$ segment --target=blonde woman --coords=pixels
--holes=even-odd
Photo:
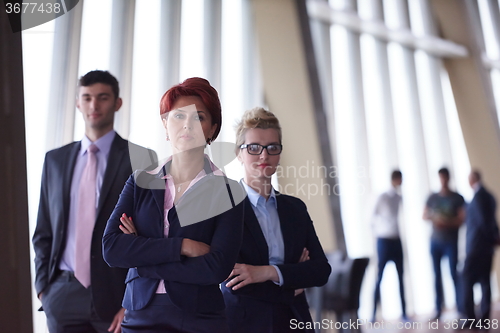
[[[241,182],[247,193],[247,197],[244,201],[245,209],[243,241],[237,262],[227,281],[222,287],[231,332],[239,333],[252,332],[297,332],[300,323],[312,322],[303,288],[323,285],[327,282],[331,269],[317,236],[305,204],[298,198],[280,193],[274,190],[271,184],[271,177],[276,171],[283,147],[280,123],[274,114],[261,108],[256,108],[246,112],[237,126],[236,132],[237,155],[244,167],[245,174]]]

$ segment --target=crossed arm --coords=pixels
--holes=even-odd
[[[227,280],[231,280],[225,286],[233,290],[237,290],[249,284],[260,283],[270,281],[277,283],[279,282],[279,277],[276,268],[270,265],[264,265],[260,266],[236,263],[230,275]],[[304,247],[298,263],[301,263],[310,260],[308,249]],[[301,288],[295,290],[295,296],[296,296],[305,290]]]
[[[210,252],[210,246],[205,243],[193,240],[187,238],[183,238],[181,245],[181,249],[180,254],[189,257],[197,257],[202,256]],[[128,217],[124,212],[120,218],[121,225],[119,227],[124,234],[128,234],[136,236],[138,235],[137,231],[133,222],[132,217]]]
[[[427,206],[425,206],[423,216],[422,218],[425,220],[430,220],[435,227],[439,229],[454,228],[459,228],[463,223],[465,219],[465,209],[463,206],[458,209],[457,215],[453,217],[447,218],[441,215],[432,214],[431,209]]]
[[[259,266],[236,263],[228,279],[233,278],[228,282],[226,286],[235,290],[239,289],[249,284],[258,283],[268,281],[279,282],[279,276],[274,266],[268,265]],[[190,257],[196,257],[206,255],[210,250],[210,246],[202,242],[196,241],[190,239],[184,238],[181,247],[181,254]],[[119,227],[123,233],[137,236],[137,231],[131,217],[127,217],[125,213],[120,219],[121,224]],[[308,250],[304,248],[298,263],[304,262],[310,259]],[[302,293],[305,289],[295,289],[295,295]]]
[[[230,272],[236,259],[241,244],[242,230],[243,202],[237,205],[231,209],[214,217],[210,229],[211,237],[209,246],[181,236],[167,238],[151,236],[156,234],[156,228],[150,224],[159,218],[163,219],[153,198],[154,190],[142,189],[135,185],[134,175],[128,179],[113,213],[110,218],[103,237],[103,250],[104,258],[110,266],[129,268],[136,268],[139,276],[143,277],[190,284],[207,285],[218,284],[224,280]],[[136,227],[125,234],[123,221],[132,216],[136,219],[133,223]],[[139,224],[137,217],[142,219]]]

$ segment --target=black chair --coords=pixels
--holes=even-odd
[[[308,291],[311,306],[315,311],[316,322],[321,322],[322,311],[333,311],[336,315],[336,321],[342,323],[356,322],[358,318],[357,313],[359,306],[359,298],[361,286],[366,268],[370,258],[359,258],[351,259],[339,251],[327,254],[332,271],[328,281],[325,286]],[[360,329],[353,329],[348,325],[344,325],[344,328],[340,327],[339,332],[360,332]]]

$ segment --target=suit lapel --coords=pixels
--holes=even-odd
[[[161,221],[161,229],[163,233],[163,221],[165,218],[164,214],[165,214],[164,206],[166,186],[166,182],[165,179],[161,179],[167,174],[167,170],[171,164],[168,163],[161,168],[157,174],[152,174],[151,177],[152,177],[148,185],[159,213],[159,215],[163,217]],[[172,221],[170,221],[171,225],[172,227]]]
[[[74,168],[76,163],[77,156],[81,148],[81,142],[76,142],[71,148],[69,154],[67,158],[67,162],[65,166],[63,177],[62,189],[63,191],[62,195],[63,201],[64,217],[65,217],[64,221],[69,221],[69,209],[71,194],[71,188]]]
[[[477,195],[484,195],[485,192],[486,194],[486,189],[481,185],[476,194]]]
[[[128,157],[128,146],[127,141],[123,139],[117,134],[116,134],[111,146],[109,153],[106,170],[104,175],[103,180],[101,187],[99,198],[98,208],[96,213],[96,217],[98,217],[103,205],[106,198],[113,184],[118,173],[117,171],[125,165],[130,165],[130,161],[125,161]]]
[[[165,193],[165,189],[161,190],[162,189],[152,189],[152,194],[158,209],[161,213],[162,217],[164,213],[164,207]]]
[[[263,262],[269,262],[269,253],[268,246],[259,223],[253,209],[253,206],[247,196],[245,199],[245,217],[244,221],[246,226],[247,227],[258,246],[258,252],[262,263]]]
[[[295,247],[295,242],[294,231],[296,230],[295,225],[295,221],[290,213],[290,207],[286,207],[286,205],[283,200],[283,196],[277,192],[276,196],[278,212],[283,239],[285,256],[284,261],[286,263],[292,262],[293,254],[293,250]]]
[[[472,200],[469,205],[471,206],[475,206],[479,197],[482,195],[482,191],[484,191],[484,187],[483,189],[482,185],[474,195]]]

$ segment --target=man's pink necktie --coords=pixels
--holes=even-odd
[[[89,287],[91,282],[90,273],[90,268],[91,242],[96,216],[96,181],[97,171],[96,152],[100,149],[92,143],[87,150],[87,163],[83,171],[79,188],[79,192],[76,223],[75,266],[75,276],[85,288]]]

